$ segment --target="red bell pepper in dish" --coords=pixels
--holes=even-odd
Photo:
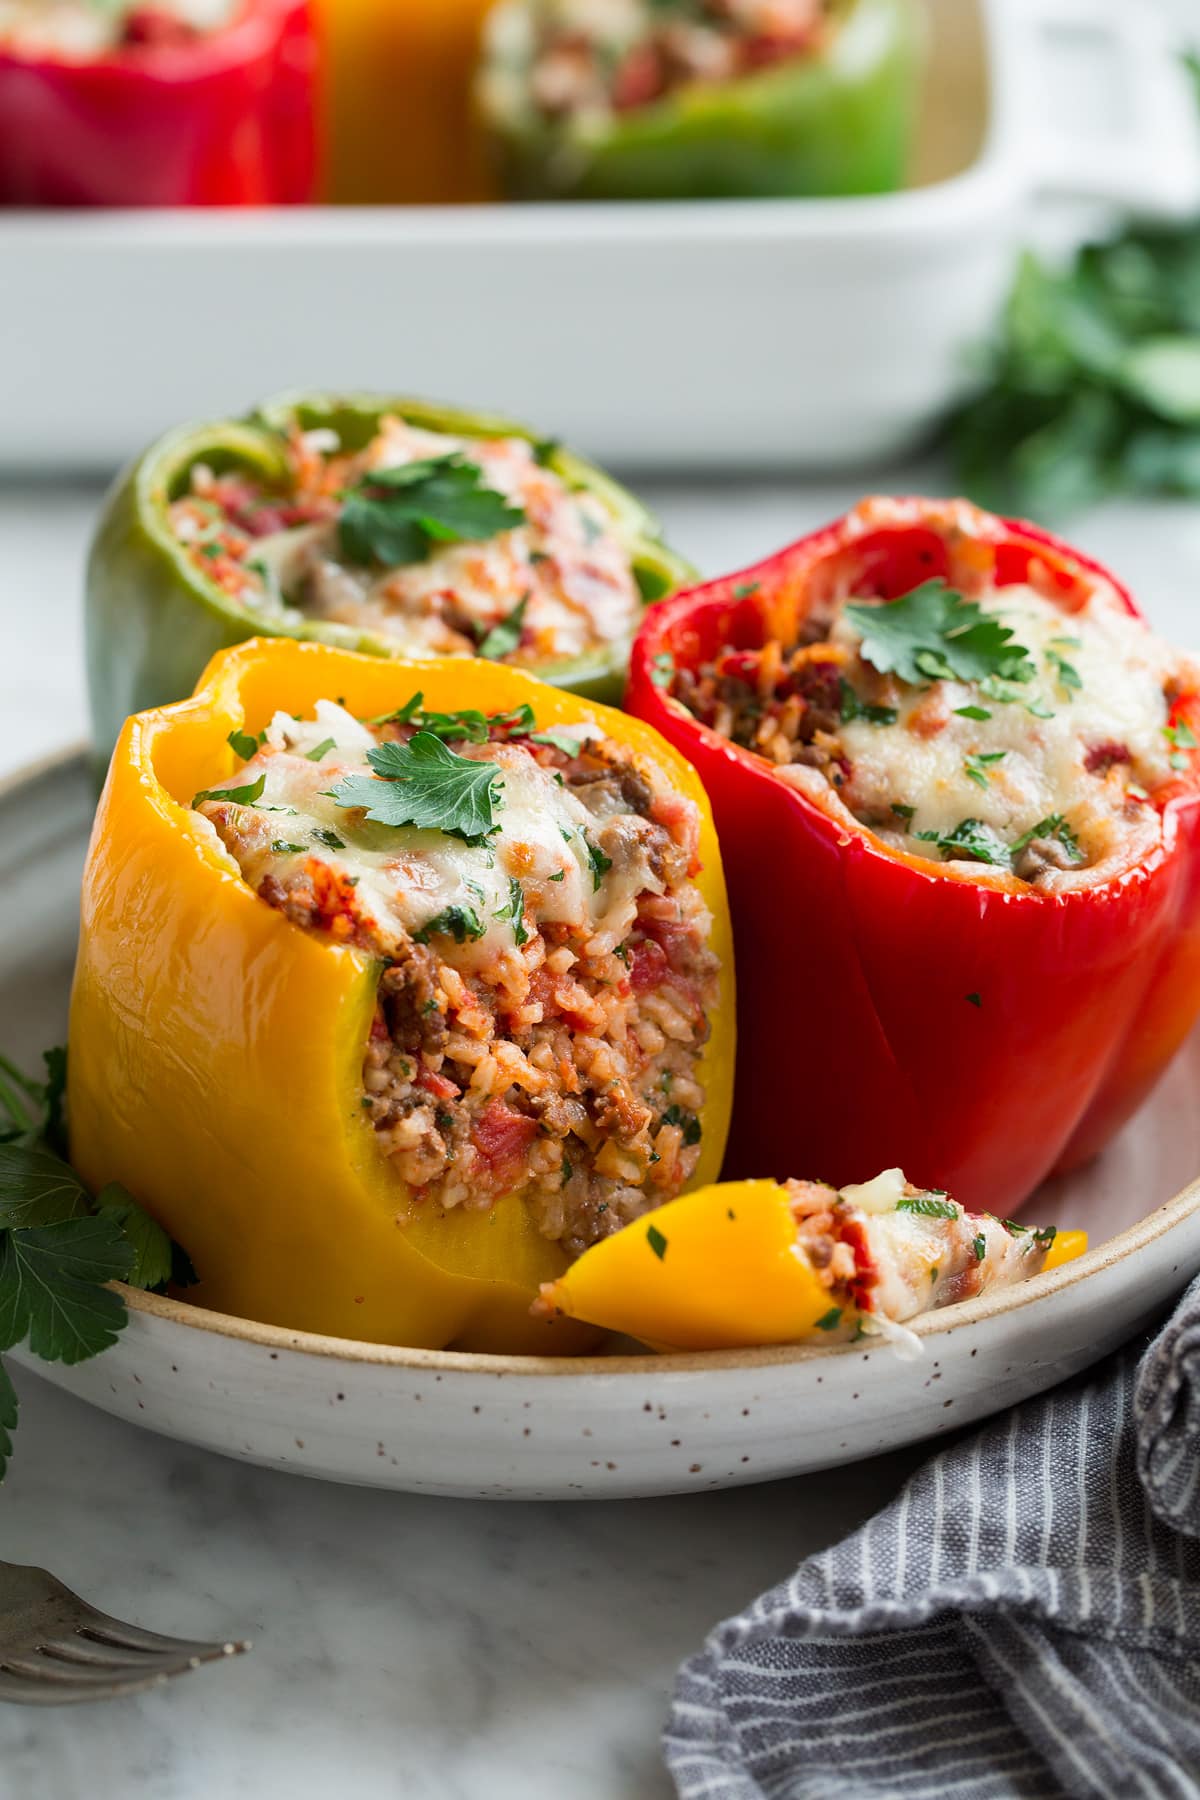
[[[238,0],[226,19],[204,29],[163,8],[138,7],[122,12],[111,36],[93,51],[14,24],[0,13],[0,204],[96,206],[246,205],[303,202],[311,198],[315,179],[314,94],[316,51],[307,0]]]
[[[626,706],[659,729],[698,769],[712,802],[729,878],[737,954],[739,1063],[727,1176],[782,1176],[801,1164],[837,1184],[866,1179],[879,1165],[901,1163],[921,1185],[948,1189],[971,1210],[1011,1213],[1046,1175],[1079,1164],[1105,1143],[1145,1097],[1200,1012],[1200,708],[1197,667],[1153,638],[1128,593],[1098,565],[1031,525],[990,516],[963,502],[876,499],[756,567],[677,595],[649,612],[634,648]]]

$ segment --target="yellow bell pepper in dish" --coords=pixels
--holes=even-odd
[[[254,640],[215,657],[193,698],[126,722],[99,806],[84,878],[80,948],[71,1006],[69,1111],[72,1161],[91,1189],[119,1179],[188,1250],[200,1275],[197,1303],[255,1320],[374,1342],[509,1352],[572,1351],[596,1336],[572,1321],[530,1316],[531,1302],[587,1244],[658,1196],[714,1181],[722,1160],[731,1100],[734,1019],[730,935],[719,854],[706,799],[692,768],[642,723],[488,661],[386,662],[308,642]]]
[[[664,1350],[710,1350],[806,1342],[826,1343],[891,1332],[919,1314],[1029,1277],[1084,1254],[1087,1233],[1034,1228],[967,1212],[943,1193],[916,1188],[892,1169],[870,1182],[838,1191],[818,1182],[754,1180],[713,1185],[661,1206],[590,1249],[542,1294],[544,1310],[620,1332]]]
[[[474,202],[496,198],[482,127],[476,116],[472,93],[483,22],[493,0],[317,0],[316,17],[324,74],[325,198],[335,202],[362,204]]]

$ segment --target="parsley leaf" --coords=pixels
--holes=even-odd
[[[987,753],[975,753],[966,755],[964,759],[964,768],[968,778],[985,789],[989,784],[988,768],[1002,761],[1008,752],[1002,751]]]
[[[328,737],[306,754],[306,759],[315,762],[320,762],[328,752],[336,747],[335,741],[332,737]]]
[[[976,818],[965,818],[950,833],[941,834],[933,830],[917,832],[916,837],[936,844],[945,859],[960,859],[977,861],[991,866],[1010,867],[1010,851],[996,832]]]
[[[933,578],[893,601],[881,603],[847,603],[843,612],[862,635],[861,655],[882,673],[894,673],[911,685],[923,685],[931,680],[954,679],[972,683],[991,676],[1018,683],[1031,679],[1034,672],[1027,649],[1013,641],[1014,632],[942,580]]]
[[[235,729],[228,734],[227,741],[229,745],[243,761],[248,761],[257,754],[260,744],[260,739]]]
[[[868,704],[862,701],[848,682],[842,677],[840,683],[840,719],[842,723],[849,723],[860,719],[869,724],[877,726],[889,726],[896,722],[899,713],[893,708]]]
[[[843,1309],[834,1306],[815,1322],[816,1328],[825,1331],[830,1331],[836,1328],[840,1324]]]
[[[975,1257],[977,1261],[982,1261],[986,1254],[986,1237],[984,1233],[979,1233],[974,1237],[972,1245]]]
[[[571,758],[580,755],[582,740],[578,737],[573,737],[564,732],[553,730],[530,733],[530,742],[556,748]]]
[[[665,1109],[661,1117],[662,1123],[681,1127],[684,1146],[690,1147],[700,1143],[702,1135],[702,1126],[696,1115],[682,1108],[677,1103],[673,1103]]]
[[[1078,863],[1084,861],[1084,854],[1074,833],[1063,815],[1056,813],[1041,820],[1015,841],[1011,847],[1011,854],[1014,858],[1035,841],[1055,839],[1063,845],[1071,861]]]
[[[592,873],[594,891],[599,891],[605,874],[612,866],[612,859],[588,838],[585,833],[581,833]]]
[[[406,744],[388,742],[371,749],[366,756],[374,776],[346,776],[332,791],[332,798],[344,808],[364,807],[368,819],[393,827],[408,825],[439,830],[478,846],[498,828],[495,818],[502,782],[496,765],[471,759],[453,752],[434,734],[421,730]]]
[[[521,643],[525,614],[531,597],[527,592],[507,615],[489,630],[478,644],[478,654],[483,658],[499,660],[517,650]]]
[[[38,1144],[0,1144],[0,1232],[17,1228],[51,1225],[87,1215],[89,1207],[85,1189],[73,1170],[60,1158]]]
[[[31,1352],[44,1360],[75,1363],[96,1354],[113,1344],[126,1319],[124,1303],[104,1285],[131,1273],[135,1257],[117,1219],[85,1216],[51,1225],[9,1230],[0,1241],[0,1349],[7,1349],[28,1338]]]
[[[193,798],[192,807],[197,808],[205,801],[222,801],[238,805],[251,805],[260,798],[265,788],[266,776],[264,771],[254,783],[238,788],[222,788],[200,791]]]
[[[497,913],[497,917],[511,919],[515,943],[519,947],[524,945],[529,939],[530,934],[525,925],[525,895],[521,882],[515,877],[511,877],[509,884],[509,903]]]
[[[1046,649],[1046,659],[1054,672],[1058,685],[1065,691],[1078,691],[1082,689],[1082,681],[1077,671],[1072,664],[1064,659],[1059,652],[1053,649]]]
[[[345,842],[329,827],[314,827],[311,832],[311,836],[314,841],[332,850],[340,850],[345,848]]]
[[[452,935],[456,942],[461,944],[468,940],[477,940],[483,937],[486,929],[473,907],[453,904],[434,917],[423,927],[412,934],[414,942],[427,944],[432,934]]]
[[[959,1208],[951,1201],[929,1195],[902,1197],[897,1203],[897,1210],[925,1217],[948,1220],[956,1220],[959,1215]]]
[[[649,1225],[646,1233],[647,1241],[655,1255],[660,1261],[664,1258],[668,1247],[668,1239],[653,1225]]]
[[[120,1183],[110,1183],[96,1197],[95,1206],[98,1216],[109,1218],[117,1224],[132,1252],[132,1264],[125,1278],[131,1285],[146,1290],[163,1289],[174,1277],[176,1247],[168,1234],[148,1212],[138,1204]]]
[[[676,672],[675,658],[671,652],[659,652],[652,660],[650,679],[652,684],[662,689],[670,688]]]
[[[425,560],[437,543],[488,540],[525,522],[526,513],[484,483],[482,469],[459,452],[412,462],[397,467],[368,471],[345,496],[338,527],[342,552],[352,563],[402,566]]]

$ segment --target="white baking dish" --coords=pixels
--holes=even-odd
[[[1035,195],[1060,194],[1109,200],[1165,217],[1200,205],[1200,158],[1185,79],[1169,53],[1161,12],[1147,0],[927,0],[932,52],[913,187],[898,195],[853,200],[223,212],[9,214],[0,218],[0,466],[111,465],[179,418],[236,412],[278,387],[340,385],[409,391],[515,412],[625,467],[835,466],[900,450],[924,432],[964,381],[967,350],[994,317]]]

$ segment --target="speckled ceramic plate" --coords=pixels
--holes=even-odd
[[[1200,1262],[1200,1035],[1188,1045],[1145,1110],[1093,1166],[1046,1189],[1029,1210],[1041,1222],[1086,1224],[1095,1246],[1083,1260],[1011,1290],[934,1313],[917,1325],[923,1356],[907,1363],[885,1346],[585,1359],[522,1359],[395,1349],[286,1331],[131,1292],[131,1320],[114,1350],[75,1368],[29,1362],[41,1376],[126,1419],[229,1455],[313,1476],[382,1487],[470,1496],[593,1498],[678,1492],[757,1481],[819,1469],[938,1435],[1022,1399],[1082,1369],[1156,1317]],[[5,1046],[33,1067],[41,1048],[63,1038],[77,919],[77,890],[92,802],[84,758],[74,752],[0,787],[0,1025]]]

